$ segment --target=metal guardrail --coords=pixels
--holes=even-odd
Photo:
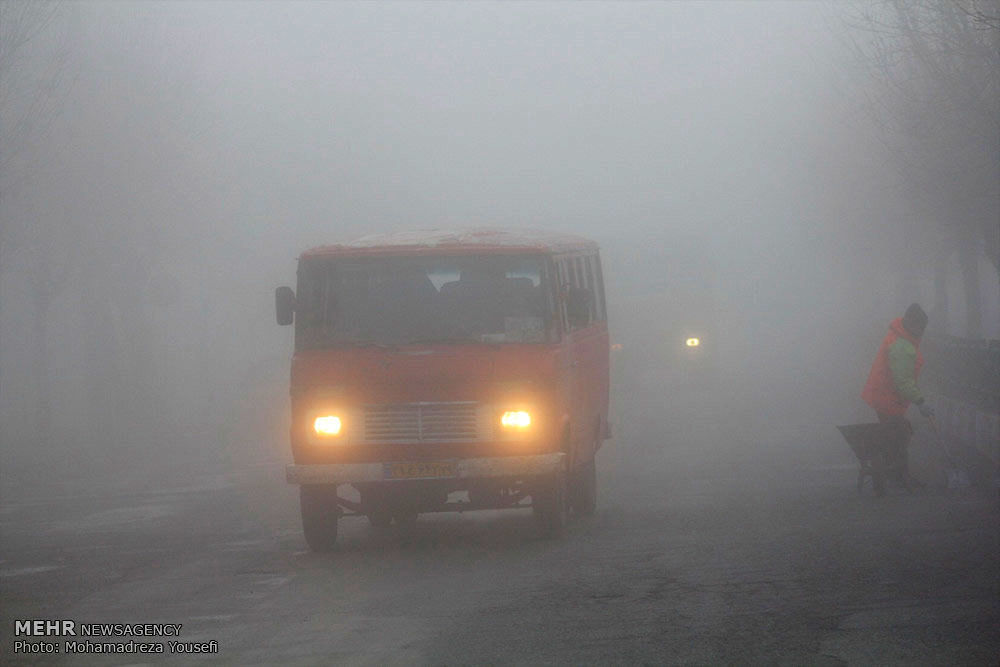
[[[1000,340],[975,340],[943,336],[925,338],[922,348],[926,361],[925,371],[937,389],[943,394],[952,399],[972,404],[983,410],[996,414],[1000,411]]]
[[[975,340],[944,336],[926,338],[921,345],[926,362],[925,370],[930,383],[930,398],[938,414],[938,419],[942,434],[964,461],[963,468],[978,485],[996,484],[1000,476],[1000,340]]]
[[[1000,473],[1000,456],[1000,415],[979,409],[968,403],[938,395],[931,398],[931,403],[937,412],[938,427],[953,449],[961,449],[966,454],[977,452],[980,463],[976,464],[973,457],[965,456],[969,470],[981,469],[984,474],[973,473],[973,477],[989,477],[991,468]],[[992,464],[985,463],[988,459]]]

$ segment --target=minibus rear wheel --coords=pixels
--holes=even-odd
[[[300,490],[300,504],[304,536],[310,549],[315,552],[327,552],[333,549],[336,542],[338,530],[338,520],[341,513],[337,500],[337,494],[336,485],[301,485]]]

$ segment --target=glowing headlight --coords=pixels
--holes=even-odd
[[[317,417],[314,422],[314,429],[316,433],[321,436],[335,436],[340,434],[342,426],[341,419],[337,416],[330,415]]]
[[[531,422],[531,417],[529,412],[525,411],[508,411],[503,413],[501,419],[501,423],[503,427],[507,428],[524,429],[530,426]]]
[[[691,347],[691,348],[700,346],[700,339],[695,337],[687,338],[685,343],[687,347]]]

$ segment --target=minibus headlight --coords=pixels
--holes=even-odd
[[[315,433],[320,436],[329,437],[340,435],[342,428],[342,422],[339,416],[331,415],[326,415],[315,418],[313,426]]]
[[[701,342],[699,338],[695,337],[691,337],[686,339],[685,343],[687,347],[692,348],[696,348],[700,346]]]
[[[531,426],[531,416],[529,412],[521,410],[522,411],[507,411],[503,413],[500,421],[505,430],[524,430]]]

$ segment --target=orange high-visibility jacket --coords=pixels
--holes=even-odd
[[[897,318],[891,322],[888,332],[879,349],[861,397],[879,413],[894,416],[904,415],[911,401],[918,401],[922,398],[916,383],[923,361],[919,348],[919,341],[903,328],[902,318]]]

